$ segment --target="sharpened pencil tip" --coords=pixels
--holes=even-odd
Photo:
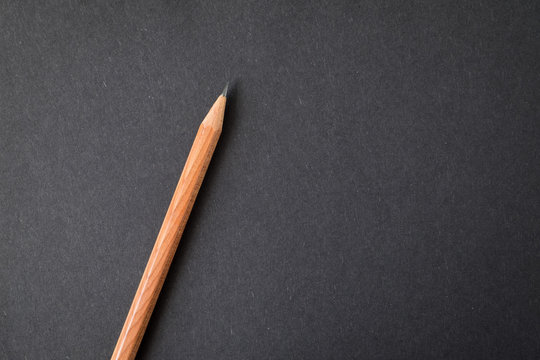
[[[223,90],[221,95],[225,97],[227,97],[228,87],[229,87],[229,83],[228,81],[224,89]]]

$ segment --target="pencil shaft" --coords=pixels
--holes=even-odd
[[[134,359],[138,349],[171,263],[198,192],[220,135],[226,98],[220,96],[200,126],[167,212],[134,299],[112,356],[114,360]]]

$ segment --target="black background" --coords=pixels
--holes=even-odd
[[[223,134],[139,352],[139,359],[379,359],[416,358],[478,359],[540,358],[540,247],[539,2],[410,2],[192,1],[140,3],[73,1],[0,3],[0,359],[105,359],[110,357],[200,121],[229,79],[232,85]]]

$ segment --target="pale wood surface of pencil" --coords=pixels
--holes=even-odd
[[[163,284],[198,192],[210,161],[221,132],[226,99],[224,96],[219,96],[200,126],[175,191],[140,283],[111,359],[134,359]]]

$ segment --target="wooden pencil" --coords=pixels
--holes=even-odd
[[[227,90],[227,85],[223,92],[218,98],[202,122],[196,136],[159,233],[122,330],[118,340],[111,359],[118,360],[134,359],[148,323],[163,284],[200,187],[221,133],[226,102]]]

